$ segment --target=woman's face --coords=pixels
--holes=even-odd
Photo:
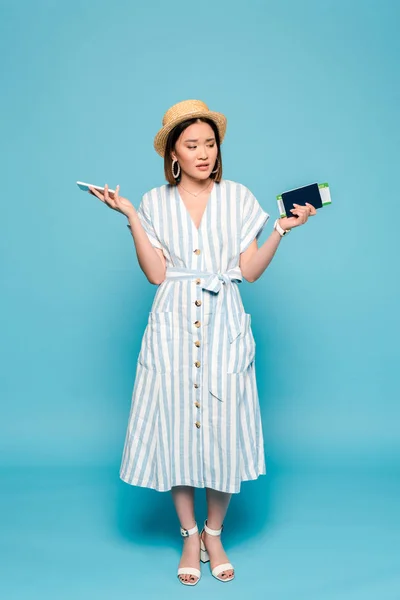
[[[207,179],[214,168],[218,153],[217,145],[214,133],[212,128],[208,123],[202,122],[195,122],[189,126],[182,132],[175,145],[175,152],[172,152],[172,158],[178,160],[183,174],[185,174],[189,177],[202,180]]]

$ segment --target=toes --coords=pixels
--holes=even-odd
[[[229,579],[233,577],[234,572],[232,571],[227,571],[229,572],[225,572],[221,573],[221,577],[225,579]]]
[[[181,582],[188,583],[194,583],[196,582],[198,578],[196,576],[190,575],[180,575],[179,578]]]

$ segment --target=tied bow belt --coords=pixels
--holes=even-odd
[[[213,272],[174,267],[168,267],[166,271],[166,278],[187,279],[199,277],[206,280],[200,286],[205,290],[218,295],[217,305],[212,315],[209,327],[210,342],[215,348],[223,335],[222,327],[226,326],[228,337],[230,343],[238,337],[242,330],[243,324],[241,317],[242,309],[238,296],[232,288],[243,280],[240,267],[235,267],[224,272]],[[221,401],[226,400],[227,379],[217,362],[209,361],[209,379],[208,384],[210,393]]]
[[[229,341],[232,342],[241,332],[240,312],[242,310],[238,302],[237,294],[233,293],[232,286],[233,283],[239,283],[243,280],[240,267],[235,267],[223,273],[219,272],[202,271],[185,268],[173,267],[166,268],[166,278],[179,279],[190,279],[198,277],[206,278],[203,284],[201,284],[202,289],[218,294],[222,293],[216,310],[221,309],[223,319],[226,323],[227,327]]]

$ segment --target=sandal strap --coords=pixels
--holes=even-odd
[[[204,530],[205,530],[207,534],[214,536],[218,536],[222,533],[224,525],[222,524],[221,528],[219,530],[215,530],[211,529],[207,526],[207,521],[205,521],[204,526]]]
[[[215,567],[212,571],[212,575],[216,577],[222,573],[223,572],[229,570],[234,570],[234,568],[232,564],[230,563],[225,563]]]
[[[179,568],[177,574],[180,575],[193,575],[199,578],[200,578],[201,574],[201,572],[199,569],[188,567],[181,567],[183,568]]]
[[[180,528],[180,532],[182,537],[186,537],[192,535],[197,532],[198,532],[198,529],[197,522],[194,527],[188,530],[181,527]]]

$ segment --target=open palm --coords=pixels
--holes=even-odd
[[[89,193],[90,193],[98,198],[105,204],[111,208],[123,214],[128,217],[135,211],[135,209],[131,202],[127,199],[119,195],[119,190],[120,186],[117,185],[115,192],[110,191],[107,184],[104,187],[104,193],[90,186],[89,187]]]

